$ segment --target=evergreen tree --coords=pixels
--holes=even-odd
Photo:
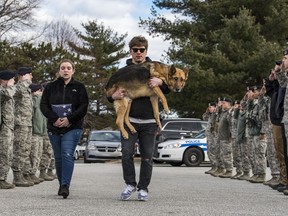
[[[275,60],[281,57],[288,33],[285,16],[288,11],[288,5],[286,0],[260,0],[252,1],[248,0],[238,1],[227,0],[227,1],[208,0],[204,1],[194,0],[181,0],[177,1],[167,0],[154,0],[154,5],[160,9],[166,9],[176,15],[174,20],[167,18],[159,13],[153,6],[151,12],[152,17],[146,20],[140,19],[140,26],[146,28],[150,34],[162,34],[164,38],[172,42],[167,54],[171,61],[190,66],[190,72],[187,84],[182,93],[177,97],[169,97],[169,104],[171,108],[177,110],[181,116],[200,117],[205,110],[208,102],[221,96],[230,97],[233,99],[241,99],[245,93],[247,80],[256,80],[257,84],[262,84],[262,78],[267,77],[269,71],[274,65]],[[286,24],[280,34],[278,27]]]
[[[102,23],[100,24],[95,21],[90,21],[86,23],[82,23],[83,28],[85,29],[85,33],[76,30],[81,45],[70,42],[68,43],[71,49],[79,56],[80,60],[76,70],[81,73],[74,73],[78,80],[82,80],[86,85],[90,101],[90,116],[95,116],[90,122],[91,127],[97,128],[100,126],[93,124],[93,121],[98,125],[101,120],[97,121],[97,118],[101,119],[101,115],[109,114],[110,117],[113,110],[112,104],[107,101],[106,95],[104,89],[108,78],[110,77],[111,73],[117,71],[117,65],[121,59],[128,56],[128,52],[123,51],[125,44],[124,40],[127,34],[119,35],[110,28],[106,28]],[[106,128],[112,120],[114,125],[114,116],[112,116],[109,121],[106,122]]]

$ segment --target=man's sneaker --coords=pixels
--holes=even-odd
[[[138,192],[138,200],[141,201],[147,201],[148,199],[148,192],[146,190],[140,189]]]
[[[127,185],[126,187],[121,194],[120,197],[121,200],[127,200],[131,197],[132,193],[136,191],[136,187],[135,187],[131,185]]]

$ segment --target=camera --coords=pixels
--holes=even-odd
[[[280,65],[282,64],[282,60],[278,60],[274,63],[279,66]]]

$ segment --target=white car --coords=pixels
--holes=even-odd
[[[180,166],[184,163],[186,166],[193,167],[198,166],[205,161],[209,161],[207,153],[207,139],[204,132],[193,138],[188,138],[172,140],[168,140],[164,142],[158,144],[158,151],[159,155],[156,161],[161,162],[165,162],[170,164],[173,166]]]
[[[74,159],[77,160],[81,157],[82,157],[85,151],[85,145],[80,145],[78,144],[75,149],[74,154]]]

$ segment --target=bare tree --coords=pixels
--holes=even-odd
[[[76,35],[75,30],[69,23],[68,21],[62,18],[60,19],[55,21],[55,20],[50,23],[46,26],[45,25],[44,35],[52,44],[53,47],[59,47],[69,49],[68,42],[72,42],[73,43],[78,44],[79,42],[78,36]]]
[[[32,14],[33,9],[37,9],[42,0],[0,0],[0,38],[7,33],[11,31],[18,31],[28,27],[33,27],[35,23]]]

